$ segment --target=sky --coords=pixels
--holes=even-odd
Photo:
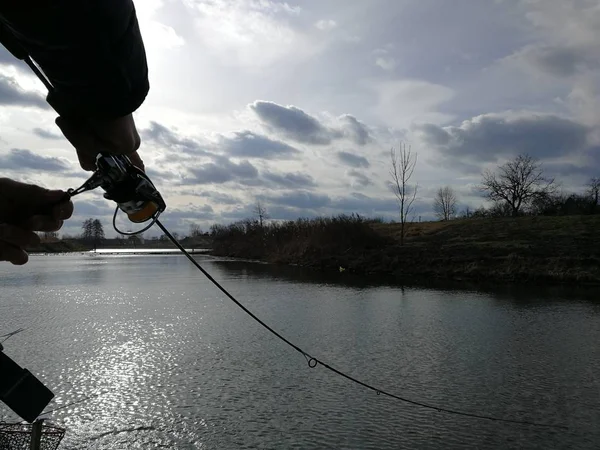
[[[600,5],[599,0],[313,0],[139,0],[135,3],[148,58],[151,92],[134,115],[142,140],[140,151],[148,173],[167,201],[164,224],[182,235],[195,223],[207,231],[212,224],[233,222],[253,215],[253,207],[260,199],[273,220],[350,213],[395,220],[399,209],[390,185],[390,149],[407,144],[418,159],[411,183],[418,186],[414,217],[433,219],[432,203],[436,190],[449,185],[457,192],[460,208],[481,206],[485,201],[478,189],[482,173],[524,152],[536,157],[549,176],[554,176],[565,192],[579,192],[590,177],[600,175]],[[0,175],[53,188],[77,187],[88,174],[79,168],[74,151],[54,124],[56,114],[45,105],[43,85],[8,54],[0,52]],[[114,206],[97,191],[74,198],[75,214],[62,228],[65,234],[78,234],[86,217],[100,218],[109,236]],[[135,226],[119,219],[123,228],[135,231]],[[145,236],[160,234],[152,229]]]

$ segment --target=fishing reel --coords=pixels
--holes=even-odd
[[[93,174],[82,186],[75,190],[71,189],[67,192],[72,196],[100,187],[105,191],[104,198],[115,201],[117,205],[115,216],[119,208],[126,213],[130,221],[136,223],[142,223],[151,219],[155,221],[166,208],[166,204],[159,192],[146,174],[132,163],[126,155],[117,155],[105,153],[99,153],[96,159],[96,170]]]

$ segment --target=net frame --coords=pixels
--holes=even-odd
[[[0,450],[29,450],[31,447],[31,443],[33,431],[33,424],[23,423],[12,423],[0,422]],[[40,444],[38,448],[41,450],[57,450],[64,436],[67,429],[54,425],[50,425],[42,423]]]

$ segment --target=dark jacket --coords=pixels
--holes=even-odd
[[[48,97],[48,101],[60,115],[82,118],[114,118],[126,115],[137,109],[143,102],[149,89],[146,55],[133,3],[129,0],[20,0],[0,3],[0,41],[16,58],[23,59],[28,54],[39,66],[54,87],[53,91]]]

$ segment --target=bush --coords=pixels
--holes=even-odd
[[[302,218],[293,221],[273,222],[261,225],[257,220],[246,219],[227,225],[212,225],[211,230],[211,235],[213,239],[213,248],[216,253],[255,258],[261,258],[267,255],[291,256],[295,253],[330,253],[333,257],[337,253],[352,250],[362,250],[384,246],[388,240],[372,229],[371,224],[380,221],[365,218],[357,214],[330,217]]]

